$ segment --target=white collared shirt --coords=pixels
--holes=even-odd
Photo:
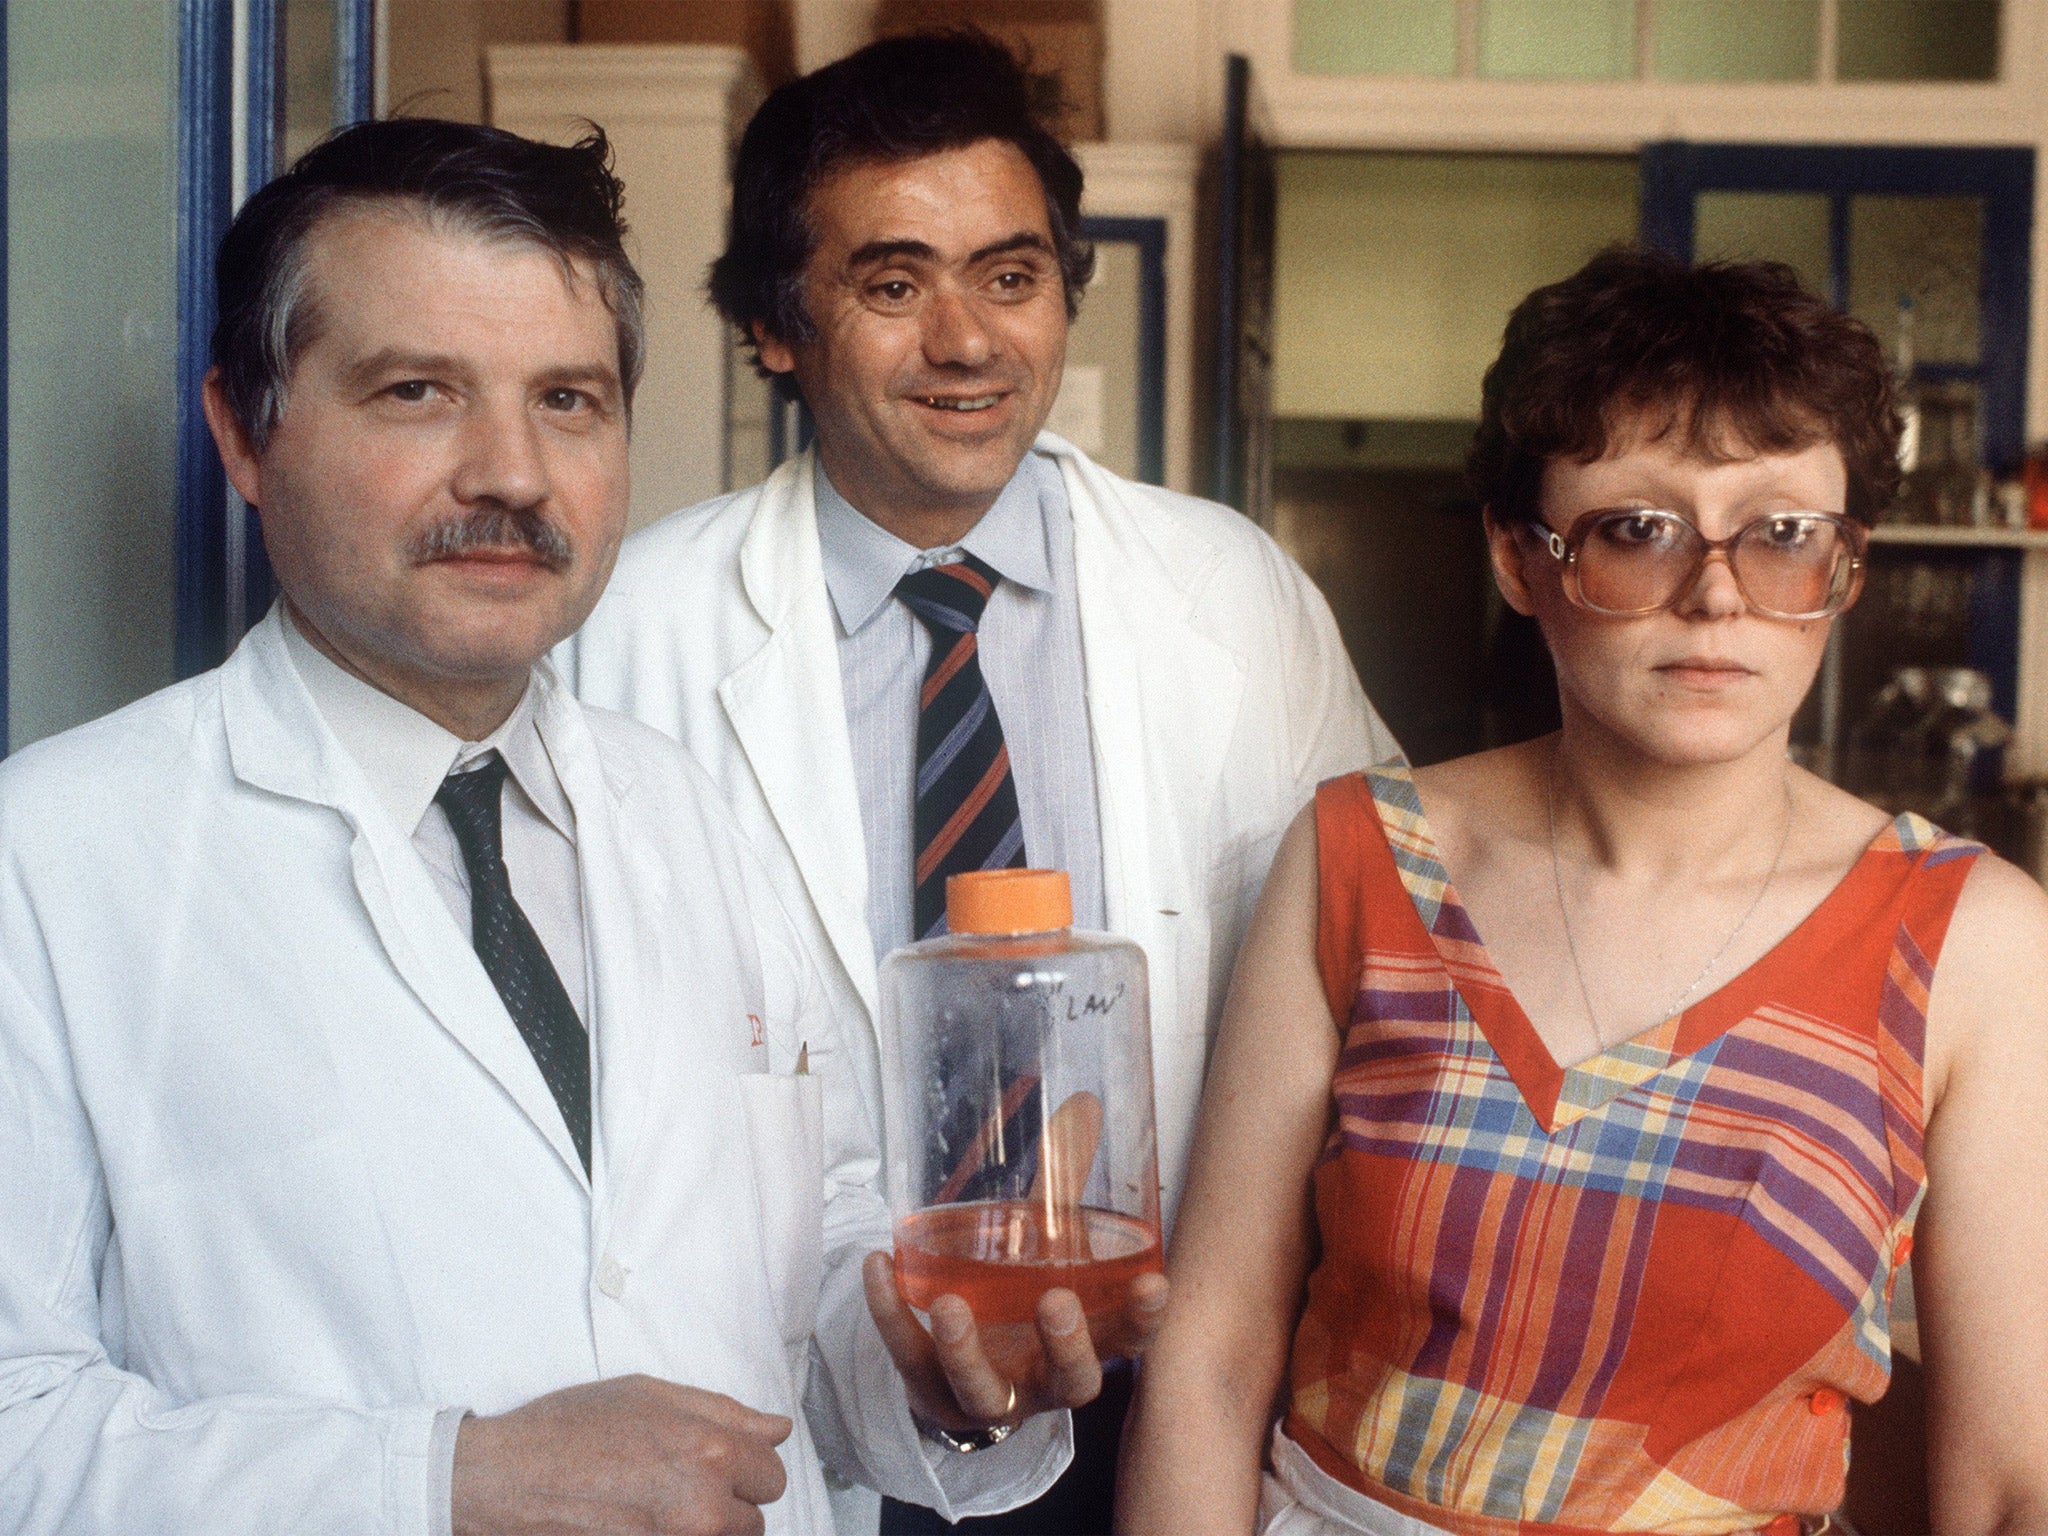
[[[588,1026],[589,982],[573,813],[534,719],[532,683],[503,724],[482,741],[469,743],[340,666],[301,635],[286,607],[283,631],[289,656],[323,719],[364,773],[376,797],[419,852],[465,939],[472,932],[468,873],[451,825],[434,797],[445,777],[497,751],[509,769],[502,805],[503,854],[514,897],[535,930],[577,1012]]]
[[[1106,922],[1100,827],[1074,568],[1072,516],[1060,471],[1050,460],[1028,452],[992,506],[957,545],[920,551],[859,512],[832,486],[819,460],[814,470],[814,491],[824,574],[837,621],[841,676],[869,869],[867,917],[877,959],[914,938],[915,787],[919,697],[932,646],[928,630],[893,593],[903,575],[972,553],[1004,577],[988,601],[979,630],[978,659],[1008,747],[1028,862],[1034,867],[1062,869],[1070,876],[1075,926],[1099,930]]]

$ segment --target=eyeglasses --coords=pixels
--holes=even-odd
[[[1609,616],[1643,616],[1670,609],[1691,591],[1710,555],[1722,553],[1747,607],[1763,617],[1806,620],[1837,615],[1853,603],[1862,586],[1868,530],[1843,515],[1810,511],[1776,512],[1756,518],[1725,539],[1709,540],[1686,518],[1670,511],[1625,508],[1585,513],[1564,535],[1540,523],[1526,525],[1563,566],[1566,597],[1581,607]]]

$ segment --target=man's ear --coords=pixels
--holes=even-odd
[[[260,457],[226,399],[219,368],[209,369],[202,386],[202,409],[230,482],[243,500],[252,506],[259,505]]]
[[[1522,616],[1533,616],[1534,605],[1530,592],[1526,562],[1529,558],[1529,548],[1518,523],[1501,521],[1488,506],[1482,515],[1495,580],[1505,602]]]
[[[795,371],[796,361],[793,351],[786,342],[772,333],[762,320],[750,321],[750,330],[762,365],[773,373],[786,374]]]

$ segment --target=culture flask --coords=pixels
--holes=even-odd
[[[911,1305],[925,1311],[938,1296],[953,1292],[969,1302],[992,1364],[1012,1380],[1031,1374],[1038,1352],[1034,1312],[1045,1291],[1064,1286],[1079,1295],[1097,1351],[1106,1358],[1131,1352],[1121,1319],[1136,1278],[1163,1268],[1146,967],[1142,949],[1123,937],[1072,929],[1069,878],[1057,870],[1003,870],[956,875],[947,885],[948,934],[895,950],[880,967],[882,1024],[890,1064],[885,1091],[886,1147],[898,1290]]]

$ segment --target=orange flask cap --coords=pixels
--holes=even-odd
[[[1053,931],[1073,925],[1070,880],[1065,871],[1036,869],[1005,869],[969,872],[949,877],[946,883],[947,927],[955,934],[1007,935]]]

